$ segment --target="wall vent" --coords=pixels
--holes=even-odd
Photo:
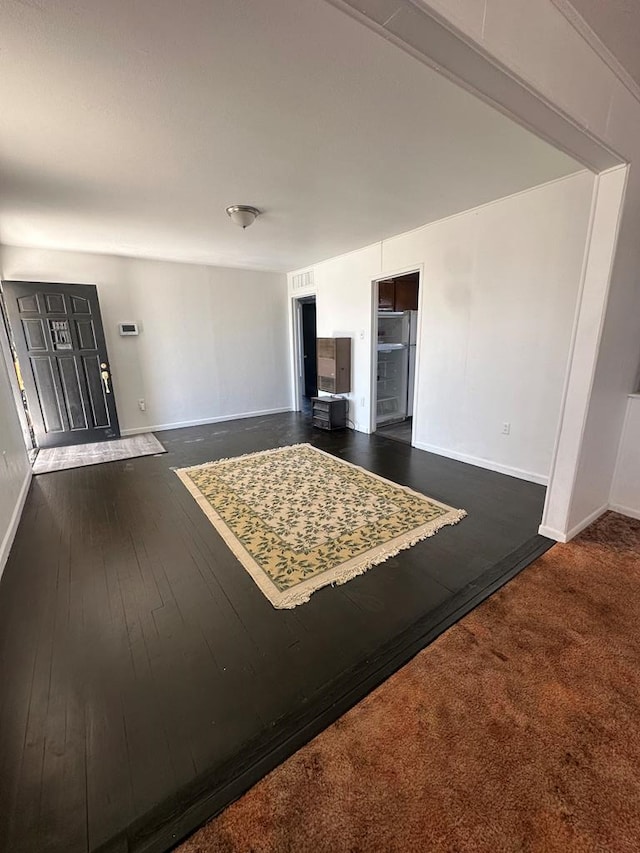
[[[314,287],[314,270],[309,270],[304,272],[295,274],[292,277],[292,290],[294,291],[305,290]]]

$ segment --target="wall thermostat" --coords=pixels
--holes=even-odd
[[[137,323],[119,323],[119,332],[121,336],[135,336],[139,334],[138,325]]]

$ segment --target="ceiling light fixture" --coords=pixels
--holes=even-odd
[[[260,210],[252,206],[244,205],[233,205],[226,208],[226,211],[231,220],[236,224],[244,229],[251,225],[260,214]]]

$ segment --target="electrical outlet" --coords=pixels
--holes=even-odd
[[[360,339],[363,340],[365,339],[365,331],[363,328],[360,332]]]
[[[364,407],[365,405],[365,398],[363,395],[360,399],[360,403],[361,407]]]
[[[142,398],[138,400],[138,404],[139,408],[142,412],[146,411],[146,401]]]
[[[509,435],[510,433],[511,424],[508,422],[504,422],[502,425],[502,434],[505,435]]]

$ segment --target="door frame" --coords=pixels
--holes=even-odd
[[[26,450],[31,454],[35,454],[38,449],[29,411],[28,402],[20,387],[15,363],[19,364],[18,357],[12,337],[13,333],[10,324],[3,291],[0,282],[0,326],[0,348],[6,367],[9,382]]]
[[[377,343],[378,321],[378,286],[380,281],[413,273],[418,273],[419,278],[418,289],[418,321],[416,333],[415,373],[414,382],[414,406],[412,418],[411,446],[416,446],[416,438],[418,431],[419,393],[421,374],[421,348],[423,317],[423,306],[424,264],[421,263],[379,274],[371,282],[370,333],[371,346],[370,355],[370,389],[369,432],[374,434],[377,430]]]
[[[293,382],[293,411],[302,411],[302,399],[304,395],[304,373],[303,350],[302,309],[302,304],[312,302],[316,303],[316,320],[317,318],[317,297],[315,292],[292,296],[292,335],[293,339],[292,356]]]

